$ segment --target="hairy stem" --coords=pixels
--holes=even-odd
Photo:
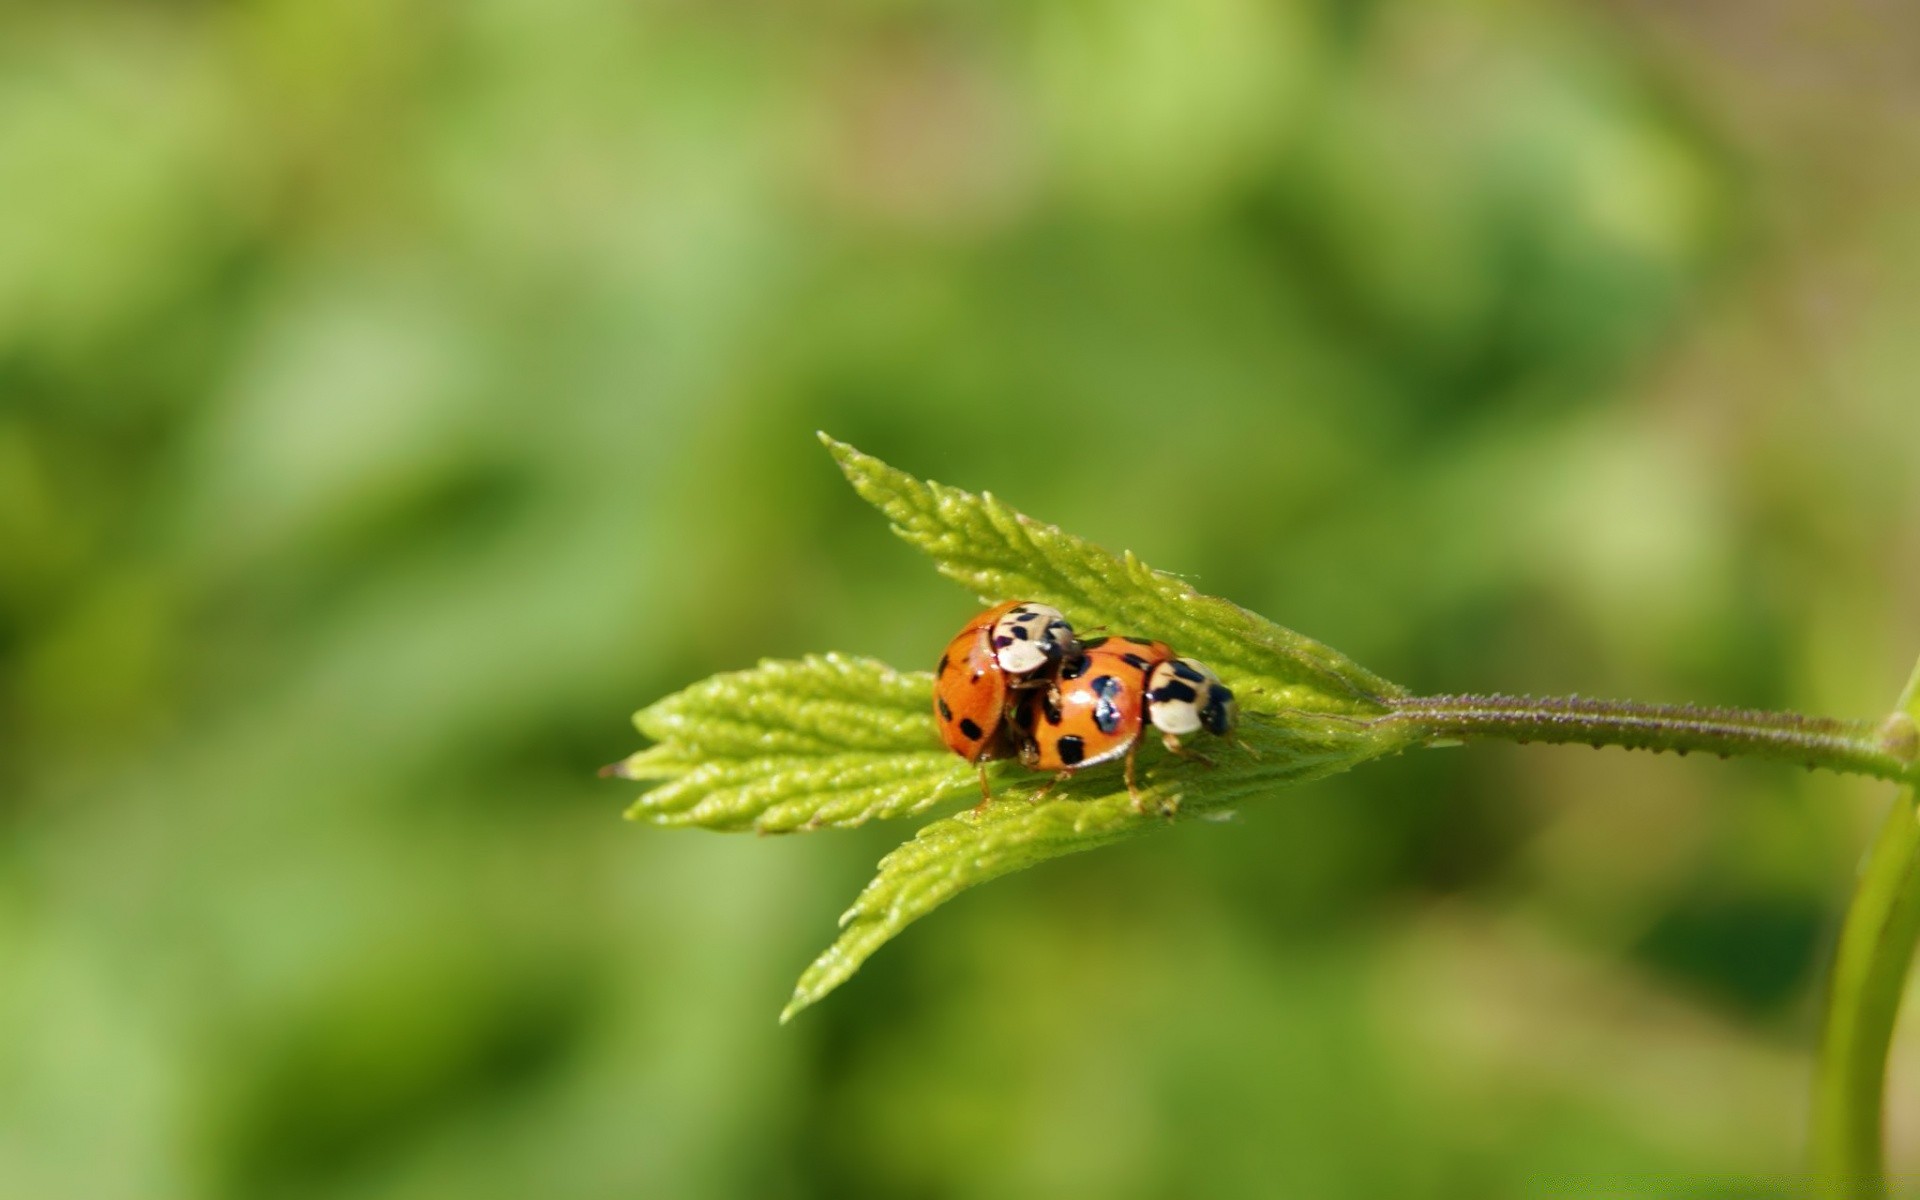
[[[1786,712],[1650,704],[1571,697],[1538,698],[1502,695],[1448,695],[1395,699],[1379,721],[1411,725],[1430,739],[1480,737],[1522,742],[1571,743],[1684,753],[1699,751],[1720,755],[1771,758],[1910,784],[1916,781],[1916,758],[1912,722],[1902,715],[1883,723],[1812,717]]]
[[[1777,759],[1909,785],[1896,800],[1866,861],[1841,934],[1829,986],[1813,1115],[1812,1150],[1823,1189],[1836,1198],[1885,1195],[1882,1126],[1887,1055],[1906,979],[1920,931],[1920,820],[1916,819],[1914,784],[1920,783],[1920,669],[1918,665],[1897,713],[1882,722],[1848,721],[1780,712],[1642,704],[1571,697],[1534,698],[1499,695],[1459,695],[1395,699],[1379,722],[1410,726],[1428,739],[1495,738],[1519,742],[1572,743]]]
[[[1825,1194],[1835,1197],[1874,1197],[1886,1194],[1886,1173],[1882,1146],[1883,1104],[1889,1048],[1920,926],[1920,821],[1916,821],[1915,792],[1911,787],[1896,798],[1865,861],[1841,931],[1829,979],[1815,1087],[1811,1149]],[[1901,702],[1909,732],[1920,717],[1920,667],[1918,663]]]

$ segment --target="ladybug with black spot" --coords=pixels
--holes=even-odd
[[[996,605],[977,615],[953,638],[937,663],[934,690],[935,715],[943,744],[969,762],[979,764],[983,800],[991,798],[983,765],[987,760],[1012,757],[1015,749],[1007,735],[1006,716],[1017,695],[1029,689],[1049,689],[1054,669],[1079,657],[1079,643],[1070,625],[1056,608],[1034,602],[1015,600]]]
[[[1237,721],[1237,705],[1232,692],[1201,662],[1176,655],[1166,643],[1123,637],[1098,639],[1085,643],[1080,656],[1059,669],[1055,689],[1039,690],[1021,700],[1012,721],[1022,764],[1032,769],[1057,772],[1056,783],[1079,770],[1125,755],[1125,778],[1136,811],[1144,811],[1135,778],[1135,760],[1143,732],[1149,725],[1158,730],[1164,745],[1173,753],[1187,755],[1180,739],[1202,731],[1225,737]]]

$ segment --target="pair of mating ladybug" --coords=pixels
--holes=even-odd
[[[933,704],[945,746],[980,768],[983,803],[990,799],[984,762],[1013,756],[1030,769],[1057,772],[1055,783],[1080,769],[1124,755],[1126,781],[1136,809],[1142,807],[1133,769],[1144,728],[1151,723],[1170,752],[1184,754],[1179,738],[1202,730],[1222,736],[1232,729],[1237,711],[1233,695],[1210,669],[1192,658],[1178,657],[1166,643],[1125,637],[1100,638],[1081,643],[1058,609],[1032,602],[1011,600],[980,613],[952,640],[937,664]]]

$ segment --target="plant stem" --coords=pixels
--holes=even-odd
[[[1815,1085],[1812,1137],[1813,1162],[1827,1196],[1848,1198],[1884,1196],[1886,1192],[1882,1126],[1888,1052],[1916,940],[1920,938],[1920,820],[1916,819],[1914,788],[1896,798],[1865,861],[1841,931],[1829,982]],[[1920,663],[1916,666],[1900,707],[1913,720],[1920,720]]]
[[[1782,712],[1642,704],[1571,697],[1532,698],[1501,695],[1459,695],[1395,699],[1378,722],[1410,725],[1430,740],[1473,737],[1590,745],[1780,759],[1909,785],[1896,799],[1865,862],[1844,922],[1830,978],[1814,1097],[1812,1155],[1821,1188],[1830,1197],[1862,1200],[1887,1194],[1882,1125],[1888,1051],[1916,943],[1920,943],[1920,813],[1915,810],[1920,776],[1920,667],[1918,663],[1896,714],[1883,722],[1847,721]]]
[[[1686,753],[1697,750],[1720,755],[1779,759],[1904,783],[1915,782],[1916,766],[1911,726],[1804,716],[1796,713],[1596,700],[1577,696],[1540,698],[1503,695],[1450,695],[1392,699],[1390,713],[1375,720],[1413,725],[1430,739],[1478,737],[1522,742],[1571,743]]]

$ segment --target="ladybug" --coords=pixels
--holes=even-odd
[[[1057,772],[1055,783],[1080,769],[1125,755],[1126,780],[1136,811],[1143,811],[1134,766],[1142,734],[1149,724],[1160,732],[1162,743],[1173,753],[1187,755],[1179,739],[1203,730],[1220,737],[1230,733],[1238,716],[1235,697],[1211,670],[1194,659],[1177,656],[1166,643],[1132,638],[1102,638],[1085,643],[1081,655],[1058,670],[1056,687],[1022,699],[1013,719],[1022,764],[1032,769]]]
[[[972,764],[1012,756],[1015,750],[1007,735],[1005,718],[1015,691],[1048,687],[1052,669],[1079,656],[1079,642],[1060,611],[1044,604],[1016,600],[997,605],[977,615],[955,636],[937,662],[933,706],[943,743]],[[983,764],[980,770],[983,798],[990,799]]]

